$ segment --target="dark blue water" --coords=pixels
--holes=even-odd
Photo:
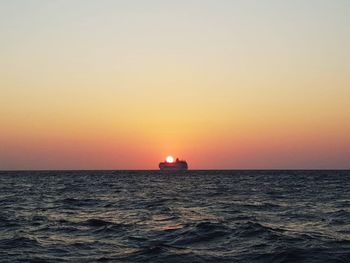
[[[224,262],[350,262],[350,172],[346,171],[190,171],[183,174],[162,174],[157,171],[92,171],[52,172],[0,172],[0,262]]]

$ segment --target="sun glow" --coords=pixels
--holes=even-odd
[[[167,156],[166,158],[166,162],[169,163],[173,163],[174,162],[174,158],[171,156]]]

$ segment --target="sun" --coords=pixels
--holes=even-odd
[[[173,163],[174,162],[174,158],[171,156],[167,156],[166,158],[166,162],[169,163]]]

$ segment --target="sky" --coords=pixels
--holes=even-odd
[[[350,169],[350,0],[265,0],[209,0],[144,1],[80,0],[40,1],[0,0],[0,170],[45,169],[158,169],[158,163],[168,155],[188,160],[190,169]]]

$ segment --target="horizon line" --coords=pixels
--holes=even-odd
[[[189,169],[185,171],[181,171],[183,172],[194,171],[350,171],[350,168],[226,168],[222,169]],[[8,169],[4,170],[0,169],[0,172],[43,172],[58,171],[56,172],[63,171],[61,172],[68,171],[122,171],[129,171],[133,172],[144,171],[154,171],[165,172],[158,169]]]

